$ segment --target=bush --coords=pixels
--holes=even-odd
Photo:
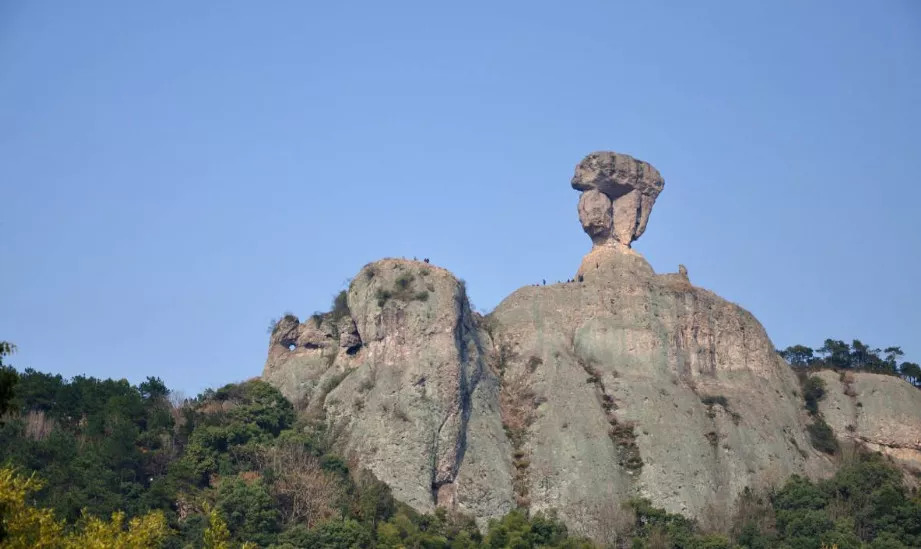
[[[719,395],[714,395],[710,396],[701,396],[700,398],[702,403],[707,406],[718,405],[722,406],[724,409],[728,409],[728,400],[725,396]]]
[[[402,273],[395,281],[395,286],[397,290],[403,291],[408,290],[414,279],[413,275],[409,273]]]
[[[238,479],[223,482],[217,494],[217,508],[225,519],[232,536],[239,541],[255,541],[263,546],[274,542],[277,534],[280,530],[280,516],[272,497],[261,480],[251,483]]]
[[[815,422],[807,427],[807,431],[810,437],[811,442],[816,449],[829,454],[835,454],[839,447],[838,442],[830,426],[821,417],[816,417]]]
[[[332,316],[333,320],[337,321],[345,317],[350,316],[350,312],[348,304],[348,294],[346,290],[341,290],[333,299],[330,315]]]
[[[802,382],[803,395],[806,409],[813,415],[817,414],[819,410],[818,405],[819,401],[823,399],[825,395],[825,384],[823,380],[816,376],[809,376]]]
[[[382,288],[377,288],[375,295],[376,300],[379,307],[383,307],[393,296],[392,292],[391,292]]]

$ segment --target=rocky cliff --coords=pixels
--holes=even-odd
[[[888,456],[905,469],[921,475],[921,392],[898,377],[871,373],[822,371],[815,374],[825,381],[826,397],[818,403],[820,411],[839,439],[853,441],[860,445]]]
[[[593,152],[577,166],[571,186],[582,193],[577,207],[581,224],[593,243],[571,283],[519,288],[485,318],[472,312],[462,283],[448,271],[423,262],[389,259],[367,265],[354,277],[341,308],[303,321],[287,316],[275,327],[263,376],[309,413],[324,418],[339,435],[343,451],[392,486],[395,496],[423,512],[442,505],[484,519],[502,514],[517,505],[535,510],[556,508],[576,531],[600,536],[616,521],[617,501],[638,495],[650,498],[656,505],[710,522],[729,515],[742,489],[778,484],[793,473],[822,477],[833,470],[832,460],[813,449],[804,431],[810,420],[803,409],[797,378],[777,354],[763,327],[748,311],[692,284],[683,266],[677,273],[659,274],[629,245],[642,234],[665,180],[653,166],[622,154]],[[918,432],[893,427],[891,435],[878,434],[883,415],[859,376],[857,386],[864,396],[862,413],[836,397],[822,408],[834,430],[891,449],[893,441],[918,440]],[[916,390],[904,413],[918,425],[921,403]]]

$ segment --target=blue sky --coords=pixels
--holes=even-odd
[[[667,180],[645,235],[634,245],[661,273],[687,264],[692,281],[752,310],[778,346],[858,337],[875,346],[901,345],[913,361],[921,360],[921,137],[921,2],[457,2],[42,2],[3,0],[0,9],[0,337],[20,345],[13,364],[47,371],[140,379],[153,374],[186,393],[258,375],[265,359],[268,322],[288,309],[301,316],[323,309],[364,263],[386,256],[429,257],[466,280],[476,307],[487,311],[522,284],[570,278],[590,245],[576,218],[577,193],[568,186],[574,165],[588,152],[610,148],[655,164]]]

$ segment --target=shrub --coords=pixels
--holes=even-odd
[[[803,383],[803,395],[806,409],[814,416],[819,412],[818,405],[819,401],[823,399],[825,395],[825,384],[823,380],[816,376],[808,376]]]
[[[830,454],[835,454],[838,450],[838,442],[830,426],[821,417],[816,417],[815,422],[807,427],[807,431],[810,436],[810,440],[815,448],[823,452]]]
[[[333,319],[337,321],[345,317],[350,315],[350,312],[348,304],[348,294],[346,290],[341,290],[333,299],[330,313]]]
[[[700,396],[701,401],[704,405],[711,406],[717,404],[721,406],[725,409],[728,408],[728,400],[725,396],[719,395],[713,395],[709,396]]]
[[[241,541],[255,541],[263,545],[267,545],[275,541],[275,537],[280,528],[280,516],[272,497],[263,483],[259,481],[250,484],[242,480],[237,480],[223,482],[217,494],[217,507],[222,516],[226,518],[227,525],[234,537]]]
[[[377,300],[378,307],[383,307],[387,302],[393,295],[391,292],[382,288],[378,288],[376,291],[375,296]]]
[[[402,273],[395,281],[395,287],[399,290],[407,290],[413,282],[414,278],[413,274],[407,273]]]

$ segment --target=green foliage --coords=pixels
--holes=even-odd
[[[701,402],[705,405],[710,406],[717,404],[721,406],[725,409],[728,409],[728,400],[725,396],[719,395],[713,395],[711,396],[701,396],[700,398]]]
[[[395,287],[397,291],[405,291],[409,289],[414,279],[413,275],[409,273],[402,273],[395,281]]]
[[[373,534],[366,526],[353,519],[348,519],[340,521],[332,521],[324,523],[308,531],[294,532],[302,534],[295,539],[289,535],[285,541],[293,547],[315,547],[327,549],[358,549],[369,548],[373,546]]]
[[[821,417],[816,417],[813,423],[807,426],[807,431],[810,437],[810,441],[815,448],[823,452],[830,454],[834,454],[838,451],[839,445],[832,429]]]
[[[910,362],[903,362],[899,367],[899,373],[915,386],[921,388],[921,365]]]
[[[778,353],[789,363],[793,366],[805,366],[812,363],[815,358],[813,349],[803,345],[795,345],[786,348]]]
[[[257,380],[208,391],[177,409],[169,405],[167,388],[155,377],[133,387],[128,382],[79,377],[68,380],[27,370],[13,392],[11,421],[0,428],[0,460],[17,464],[24,472],[40,471],[47,483],[34,494],[35,503],[76,524],[92,519],[99,529],[118,536],[122,524],[146,525],[139,517],[163,516],[154,526],[167,537],[162,546],[228,548],[243,545],[291,549],[301,547],[390,549],[403,548],[481,549],[500,548],[599,549],[603,546],[573,535],[556,515],[518,509],[492,521],[482,534],[470,518],[440,510],[422,515],[395,501],[389,487],[364,470],[352,470],[343,459],[330,452],[334,442],[322,425],[295,428],[293,407],[274,388]],[[903,486],[901,473],[877,455],[865,455],[844,466],[832,479],[816,482],[794,476],[732,530],[732,536],[702,531],[694,520],[654,507],[647,499],[630,500],[625,511],[634,517],[618,528],[618,547],[689,549],[767,548],[818,549],[822,547],[886,549],[921,547],[921,499]],[[613,424],[613,437],[630,441],[633,426]],[[821,397],[820,384],[803,389],[816,403]],[[711,405],[727,405],[716,396],[703,398]],[[825,424],[819,413],[814,414],[816,430]],[[124,518],[112,523],[108,518],[123,510]],[[314,500],[294,499],[293,494],[314,495]]]
[[[341,290],[333,299],[330,314],[333,320],[337,321],[345,317],[350,315],[350,312],[348,304],[348,292],[345,290]]]
[[[826,339],[822,346],[815,350],[803,345],[795,345],[776,352],[792,366],[798,368],[821,368],[850,369],[875,373],[900,376],[916,387],[921,388],[921,368],[914,362],[898,362],[904,354],[900,346],[891,346],[884,349],[874,348],[856,339],[849,344],[841,340]]]
[[[429,290],[413,291],[415,278],[413,274],[407,272],[403,272],[395,279],[393,289],[376,288],[375,297],[379,306],[382,307],[391,299],[395,299],[407,302],[412,301],[427,301],[429,297]],[[433,287],[429,286],[430,290]]]
[[[807,376],[802,382],[803,397],[805,402],[805,406],[812,416],[819,413],[818,402],[824,398],[825,394],[825,384],[823,380],[816,376]]]
[[[238,541],[253,541],[261,545],[273,543],[280,529],[280,516],[273,499],[264,483],[260,480],[249,482],[239,479],[233,479],[222,483],[217,492],[217,509],[225,519],[232,537]]]
[[[4,366],[0,366],[0,417],[7,412],[13,397],[13,393],[14,387],[18,381],[19,377],[17,373],[12,367]]]
[[[19,377],[16,371],[11,367],[3,364],[3,357],[13,353],[16,349],[15,345],[5,341],[0,341],[0,425],[2,425],[2,417],[7,411],[13,396],[13,389],[18,381]]]
[[[210,510],[208,517],[208,526],[203,533],[203,545],[204,549],[230,549],[230,533],[226,523],[216,510]]]

